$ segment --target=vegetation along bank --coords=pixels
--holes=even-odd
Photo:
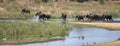
[[[58,40],[65,39],[63,37],[68,34],[69,30],[71,30],[71,28],[65,24],[59,24],[54,22],[50,23],[46,22],[47,23],[37,23],[23,22],[0,22],[0,44],[19,44],[32,43],[49,41]],[[57,37],[58,36],[61,38],[51,38],[53,37]]]

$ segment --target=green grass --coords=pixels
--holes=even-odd
[[[28,38],[33,39],[39,39],[40,42],[41,38],[47,38],[45,40],[52,37],[59,36],[63,37],[63,36],[67,35],[69,31],[71,28],[64,24],[52,23],[42,24],[44,23],[34,23],[28,22],[22,21],[24,22],[0,22],[0,40],[4,39],[2,38],[7,38],[7,40],[21,40],[30,39]],[[0,44],[2,42],[1,40]]]

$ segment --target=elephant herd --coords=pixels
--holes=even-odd
[[[40,20],[47,20],[51,18],[51,15],[50,14],[46,14],[39,12],[38,12],[34,15],[39,17],[37,18]],[[29,13],[30,15],[30,10],[27,8],[23,8],[25,9],[22,9],[21,13],[24,14],[25,13]]]
[[[101,14],[103,15],[91,14],[91,13],[87,15],[76,15],[74,18],[79,21],[83,21],[87,20],[94,21],[113,21],[112,16],[111,14]],[[39,20],[48,20],[52,17],[51,16],[50,14],[45,14],[41,12],[38,12],[34,15],[37,16],[38,16]],[[68,14],[62,13],[60,18],[61,18],[65,21],[66,21],[67,15]],[[24,13],[29,13],[30,15],[30,10],[26,8],[24,10],[23,8],[21,12]]]
[[[37,16],[39,17],[37,18],[41,21],[42,20],[48,20],[52,17],[51,16],[50,14],[46,14],[39,12],[38,12],[34,15]]]
[[[104,14],[100,15],[94,14],[89,14],[87,15],[79,15],[75,16],[75,19],[80,21],[84,20],[82,21],[86,20],[97,21],[113,21],[112,16],[111,14]]]

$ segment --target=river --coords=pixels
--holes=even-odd
[[[118,30],[110,30],[101,28],[91,27],[78,27],[74,25],[74,27],[72,24],[71,28],[72,26],[72,30],[69,32],[68,36],[67,34],[64,40],[52,41],[41,43],[33,43],[29,44],[17,45],[0,45],[1,46],[81,46],[95,44],[99,44],[103,43],[110,42],[117,40],[119,37],[120,39],[120,31]],[[61,22],[61,20],[57,19],[57,22]]]

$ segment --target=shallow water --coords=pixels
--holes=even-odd
[[[10,22],[14,22],[19,21],[21,20],[13,19],[4,19],[0,20],[0,22],[5,22],[3,21],[7,22],[5,21]],[[32,19],[28,19],[28,21],[33,22],[39,22],[39,17],[37,16],[33,16],[33,18]],[[75,19],[73,18],[67,18],[67,21],[75,21]],[[113,18],[114,21],[120,22],[120,18]],[[55,20],[57,22],[62,22],[64,20],[60,19],[52,19]]]
[[[120,18],[113,18],[114,21],[120,21]]]
[[[82,28],[74,26],[71,28],[74,28],[70,31],[69,35],[66,35],[65,40],[61,40],[48,42],[40,43],[27,44],[21,45],[10,45],[13,46],[80,46],[84,45],[97,44],[108,42],[111,42],[117,40],[120,36],[120,31],[111,31],[106,29],[98,28]],[[86,38],[83,39],[78,37],[83,36]],[[1,46],[11,46],[9,45],[0,45]]]

